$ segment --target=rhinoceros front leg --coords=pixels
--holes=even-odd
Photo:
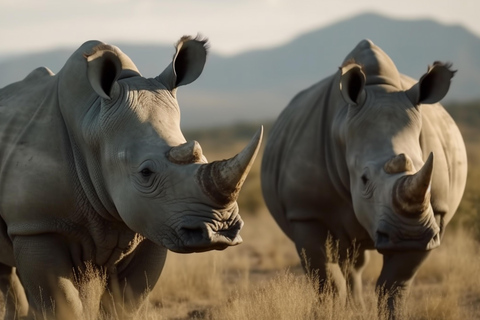
[[[347,252],[346,257],[341,257],[341,263],[340,263],[342,271],[346,279],[348,291],[350,295],[350,299],[349,302],[353,303],[353,305],[363,310],[365,309],[363,297],[363,293],[362,276],[363,271],[369,260],[369,253],[362,249],[358,249],[353,247],[349,247],[347,251],[345,248],[343,252]]]
[[[13,242],[13,246],[18,274],[24,287],[30,306],[35,314],[35,318],[40,319],[82,319],[82,304],[79,297],[78,291],[73,284],[73,267],[67,243],[63,237],[51,233],[46,235],[28,236],[16,236]]]
[[[384,261],[381,273],[377,281],[376,288],[379,296],[378,303],[380,312],[386,308],[388,319],[402,319],[404,311],[404,303],[406,299],[410,285],[418,269],[422,263],[427,257],[430,251],[413,251],[411,252],[399,252],[382,256]]]
[[[135,312],[140,308],[150,292],[156,284],[163,269],[167,253],[167,249],[157,245],[146,239],[135,249],[130,258],[123,261],[108,275],[108,290],[104,295],[102,299],[103,308],[106,313],[118,319],[122,319],[135,317]]]
[[[294,241],[304,269],[307,273],[311,273],[313,276],[318,277],[320,294],[327,292],[331,290],[343,300],[346,300],[346,282],[338,265],[338,260],[335,252],[330,252],[326,245],[329,238],[329,230],[322,224],[315,220],[308,220],[304,221],[291,221],[291,225],[293,233],[292,237]]]
[[[0,289],[3,294],[5,308],[5,312],[4,319],[20,319],[25,318],[28,314],[28,303],[25,294],[24,290],[17,276],[15,268],[2,264],[0,264]]]

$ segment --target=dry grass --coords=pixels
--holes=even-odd
[[[478,241],[473,240],[469,233],[459,230],[448,233],[441,248],[433,252],[427,261],[420,270],[415,282],[410,301],[411,314],[418,315],[417,319],[480,319],[480,247]]]
[[[378,313],[374,286],[382,265],[382,257],[373,251],[369,263],[364,272],[364,296],[366,311],[360,311],[349,305],[345,306],[330,292],[317,299],[314,276],[304,276],[294,245],[280,230],[263,206],[258,210],[261,194],[259,190],[259,161],[257,160],[242,191],[239,201],[241,210],[257,208],[255,214],[242,214],[246,224],[242,232],[243,244],[224,251],[185,255],[169,253],[165,267],[159,282],[150,295],[149,299],[136,314],[131,315],[132,319],[151,319],[172,320],[205,319],[211,320],[224,319],[359,319],[375,319]],[[469,232],[451,228],[447,232],[441,247],[435,250],[420,269],[411,289],[410,295],[405,307],[405,319],[435,320],[480,319],[480,245]],[[470,168],[466,195],[457,215],[452,224],[460,227],[466,220],[478,238],[480,233],[478,198],[480,153],[474,148],[469,148]],[[98,297],[104,286],[104,280],[101,275],[87,272],[88,281],[83,284],[80,292],[85,308],[85,319],[113,320],[119,317],[105,315],[98,311]],[[200,141],[209,160],[231,157],[248,142],[226,143],[229,152],[214,155],[209,151],[219,149],[218,143],[209,144]],[[258,197],[251,206],[252,196]],[[0,318],[4,316],[0,310]]]
[[[366,311],[360,311],[349,305],[345,306],[329,290],[319,299],[316,293],[315,275],[304,276],[294,245],[279,229],[264,207],[259,186],[261,151],[240,194],[239,203],[241,210],[253,211],[249,214],[242,213],[246,223],[242,233],[244,244],[219,252],[185,255],[169,253],[164,271],[146,303],[129,318],[150,320],[231,319],[333,319],[375,319],[378,313],[374,286],[382,265],[382,257],[373,251],[369,263],[364,272],[364,296]],[[458,231],[448,229],[442,246],[435,250],[420,269],[411,289],[410,295],[405,307],[405,319],[434,320],[480,319],[480,243],[468,232],[458,227]],[[469,174],[466,191],[456,217],[452,221],[453,226],[467,226],[476,237],[480,240],[480,147],[480,137],[477,118],[473,118],[469,108],[463,116],[466,120],[461,129],[467,144],[469,163]],[[191,138],[199,140],[208,159],[213,160],[232,157],[244,147],[259,126],[255,126],[254,130],[240,139],[230,136],[228,131],[208,133],[194,132]],[[106,283],[102,274],[87,268],[79,293],[84,306],[86,320],[111,320],[120,318],[123,301],[118,301],[118,309],[113,316],[108,316],[98,309],[98,302]],[[2,298],[0,293],[0,318],[4,318]]]
[[[303,274],[293,243],[283,235],[270,216],[264,212],[255,216],[247,216],[245,228],[242,233],[245,241],[242,245],[224,251],[185,255],[169,254],[164,271],[158,284],[150,295],[149,301],[130,319],[151,319],[174,320],[191,319],[228,320],[243,319],[374,319],[378,313],[374,285],[381,268],[381,256],[374,252],[364,274],[364,294],[366,310],[361,311],[349,305],[345,305],[330,292],[326,292],[319,300],[313,276],[308,277]],[[434,251],[420,270],[412,287],[410,296],[405,306],[405,319],[432,319],[447,320],[480,319],[480,245],[465,231],[448,230],[442,246]],[[99,314],[97,300],[104,285],[103,275],[86,270],[87,280],[80,291],[86,312],[85,319],[96,319],[109,320],[118,318]]]
[[[226,304],[214,308],[209,314],[209,319],[223,319],[227,320],[256,319],[318,319],[317,315],[319,308],[319,301],[316,297],[314,284],[305,277],[299,277],[287,270],[278,273],[271,279],[260,285],[255,286],[248,290],[236,290],[230,299]]]
[[[241,233],[245,243],[239,246],[230,248],[224,251],[185,255],[169,253],[165,267],[159,282],[151,294],[150,299],[155,306],[162,306],[162,312],[165,319],[187,319],[195,316],[201,318],[205,316],[207,310],[213,306],[225,304],[231,297],[240,292],[249,292],[256,283],[260,283],[278,270],[298,265],[299,261],[293,243],[284,236],[271,217],[265,214],[254,217],[247,217],[245,226]]]
[[[373,319],[378,314],[374,284],[381,268],[381,256],[374,252],[364,274],[366,311],[360,311],[351,306],[345,306],[329,291],[321,299],[317,298],[314,282],[303,275],[293,244],[285,237],[271,219],[264,214],[246,218],[245,243],[238,247],[228,249],[223,252],[206,253],[199,255],[169,255],[166,268],[158,285],[152,294],[152,301],[163,307],[157,311],[164,317],[159,319]],[[406,319],[442,319],[447,320],[480,318],[480,249],[477,242],[463,231],[455,232],[451,229],[440,249],[435,250],[420,270],[414,283],[405,308]],[[198,277],[217,278],[199,288],[194,288],[192,282],[181,282],[176,284],[173,280],[179,273],[194,278]],[[195,266],[202,266],[207,272],[201,270]]]
[[[99,315],[100,301],[104,292],[104,289],[106,285],[106,278],[104,274],[94,268],[91,264],[87,264],[86,270],[82,272],[77,276],[76,281],[80,289],[79,291],[79,295],[83,305],[84,315],[84,320],[93,320],[97,319]]]

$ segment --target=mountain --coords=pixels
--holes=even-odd
[[[287,43],[270,49],[254,50],[233,56],[225,57],[211,52],[208,57],[207,64],[201,77],[194,84],[178,89],[178,97],[182,111],[182,126],[191,128],[253,120],[257,121],[274,119],[296,93],[335,72],[345,57],[361,39],[368,38],[381,47],[395,62],[399,71],[418,79],[434,61],[450,61],[457,72],[445,101],[467,101],[480,98],[480,39],[461,26],[444,25],[431,20],[400,20],[388,18],[375,14],[367,13],[306,33]],[[37,66],[44,65],[57,72],[75,48],[5,58],[0,61],[0,87],[22,78]],[[135,46],[116,43],[124,52],[130,56],[144,76],[150,77],[158,75],[170,61],[174,51],[173,46]]]

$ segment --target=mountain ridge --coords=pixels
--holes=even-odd
[[[335,72],[347,54],[363,39],[370,39],[389,55],[395,63],[399,71],[412,77],[418,79],[434,61],[452,62],[454,69],[458,70],[445,101],[468,101],[480,98],[480,39],[461,25],[445,25],[429,19],[407,20],[395,19],[372,13],[364,13],[328,26],[307,32],[276,47],[252,50],[229,56],[218,55],[212,50],[209,55],[203,74],[197,81],[178,90],[178,97],[182,113],[182,126],[192,128],[263,119],[274,119],[295,94]],[[0,87],[23,78],[34,68],[44,65],[56,73],[75,49],[63,49],[21,56],[0,61]],[[158,75],[170,62],[174,52],[173,45],[134,45],[114,43],[132,59],[144,76],[151,77]]]

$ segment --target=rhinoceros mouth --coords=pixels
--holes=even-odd
[[[377,229],[374,235],[375,248],[381,253],[386,253],[394,251],[428,251],[437,248],[440,244],[442,231],[440,227],[442,224],[439,217],[432,214],[426,216],[421,219],[407,219],[397,215],[384,215],[377,225]]]
[[[176,240],[166,247],[171,251],[179,253],[184,253],[203,252],[213,250],[223,250],[230,246],[234,246],[243,242],[243,240],[239,233],[244,223],[239,216],[227,221],[218,221],[214,220],[206,221],[202,219],[191,219],[180,226],[176,233]]]
[[[376,232],[375,241],[375,247],[379,253],[385,253],[397,251],[426,251],[431,250],[437,248],[440,244],[440,233],[429,232],[417,238],[404,238],[396,236],[390,236],[390,234],[379,230]]]

